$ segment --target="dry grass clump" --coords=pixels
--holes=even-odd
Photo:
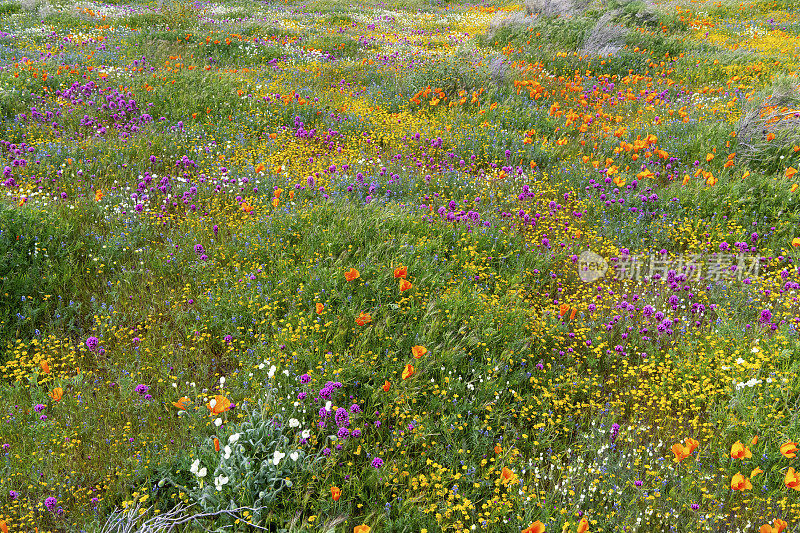
[[[615,12],[606,12],[598,21],[585,40],[581,51],[581,55],[597,56],[604,56],[617,53],[623,49],[628,32],[627,28],[623,25],[614,23],[615,16]]]
[[[736,133],[739,141],[743,148],[741,152],[743,160],[750,162],[757,162],[760,167],[765,168],[773,166],[784,150],[800,142],[800,81],[797,77],[788,75],[777,78],[769,90],[754,97],[744,106],[741,118],[738,123]]]

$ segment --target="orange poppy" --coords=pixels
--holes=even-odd
[[[362,312],[361,312],[359,316],[356,318],[356,322],[359,326],[363,326],[368,323],[371,322],[372,318],[370,314]]]
[[[533,523],[527,528],[522,531],[522,533],[545,533],[545,527],[543,523],[537,520]]]
[[[0,520],[0,531],[2,531],[2,533],[8,533],[9,531],[9,529],[5,521],[4,520]]]
[[[407,269],[405,266],[401,266],[394,269],[394,277],[397,278],[405,278],[407,275]]]
[[[340,499],[341,495],[341,490],[337,487],[332,485],[331,490],[332,498],[334,501],[338,501]]]
[[[693,451],[699,447],[699,442],[694,439],[690,438],[686,438],[685,443],[689,450],[690,455]]]
[[[713,160],[714,159],[714,155],[712,153],[708,153],[706,156],[706,161],[709,162]]]
[[[559,315],[560,319],[562,317],[569,311],[570,307],[568,304],[565,303],[560,305],[559,310]]]
[[[50,372],[49,364],[45,361],[41,361],[40,364],[40,366],[44,374],[49,374]]]
[[[276,197],[275,199],[274,197],[271,203],[272,203],[273,207],[277,208],[278,207],[280,203],[280,199]]]
[[[757,444],[758,440],[758,436],[756,434],[751,440],[751,446],[755,446]]]
[[[401,279],[399,286],[399,289],[401,293],[412,288],[412,284],[408,281],[405,279]]]
[[[215,451],[218,452],[220,451],[220,444],[219,439],[215,437],[213,440],[214,446]]]
[[[274,197],[276,198],[280,198],[281,194],[282,194],[283,190],[282,188],[279,188],[274,191]]]
[[[56,387],[49,393],[48,394],[52,400],[57,402],[61,400],[63,396],[63,389],[60,387]]]
[[[404,381],[415,374],[415,370],[413,366],[411,364],[407,364],[404,369],[401,376]]]
[[[371,529],[370,527],[365,524],[361,524],[363,525],[355,526],[354,531],[354,533],[369,533]]]
[[[388,392],[390,389],[391,385],[389,381],[387,379],[382,387],[382,388],[384,392]]]
[[[789,467],[785,475],[785,479],[784,481],[787,488],[789,488],[800,491],[800,475],[795,471],[793,467]]]
[[[797,169],[794,168],[790,166],[790,167],[785,170],[785,177],[790,178],[791,178],[797,173]]]
[[[767,142],[768,141],[772,141],[775,137],[775,135],[773,132],[769,132],[766,137]]]
[[[569,321],[573,320],[577,312],[577,309],[575,308],[573,308],[570,314]]]
[[[752,478],[757,475],[764,472],[763,470],[757,467],[751,471],[751,473],[749,477]]]
[[[494,451],[497,455],[498,454],[502,453],[502,448],[498,443],[496,446],[495,444]]]
[[[323,311],[325,307],[324,306],[322,303],[316,303],[315,309],[317,314],[321,314]]]
[[[356,279],[360,276],[359,272],[354,268],[352,268],[344,274],[347,281],[352,281]]]
[[[176,402],[171,402],[173,406],[174,406],[180,410],[186,410],[186,407],[189,401],[189,397],[182,397]]]
[[[739,472],[732,477],[731,483],[731,489],[737,491],[752,490],[752,485],[749,479],[745,477]]]
[[[687,438],[684,445],[680,443],[675,443],[671,448],[671,450],[675,456],[674,459],[675,462],[680,462],[684,459],[690,456],[693,452],[700,444],[695,440],[690,438]]]
[[[780,533],[789,526],[787,523],[779,518],[775,518],[773,522],[773,526],[771,526],[767,523],[762,525],[759,530],[759,533]]]
[[[730,454],[731,457],[743,460],[752,457],[751,451],[740,442],[742,441],[736,441],[732,446]]]
[[[577,530],[577,533],[584,533],[588,532],[589,528],[589,524],[587,519],[584,516],[579,523]]]
[[[207,405],[207,407],[213,415],[217,415],[229,410],[231,405],[231,401],[224,396],[220,395],[216,395]]]
[[[504,466],[501,471],[501,482],[505,484],[509,483],[514,481],[516,477],[513,471]]]
[[[796,453],[798,450],[796,442],[789,441],[780,446],[780,452],[786,457],[792,459],[796,457]]]
[[[418,345],[412,347],[412,353],[414,357],[414,358],[418,359],[427,354],[428,352],[427,348],[423,346]]]
[[[103,198],[103,193],[101,189],[98,189],[95,193],[95,201],[98,202]]]
[[[800,238],[794,238],[791,243],[793,247],[800,247]]]

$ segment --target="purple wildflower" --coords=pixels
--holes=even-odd
[[[339,427],[346,427],[349,423],[349,418],[348,411],[344,408],[339,407],[337,410],[335,416],[335,421]]]
[[[47,509],[53,512],[57,505],[57,500],[56,498],[51,496],[45,499],[44,504]]]
[[[98,338],[94,336],[90,336],[86,341],[86,345],[89,349],[91,351],[95,351],[97,347],[99,344],[99,340]]]

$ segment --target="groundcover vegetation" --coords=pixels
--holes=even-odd
[[[794,0],[593,2],[553,15],[534,6],[433,1],[133,1],[0,1],[0,531],[230,531],[779,532],[797,527],[800,498],[798,463],[800,228],[800,82],[797,75],[800,7]]]

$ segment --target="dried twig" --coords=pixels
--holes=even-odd
[[[179,526],[188,524],[194,521],[198,521],[225,516],[229,516],[237,519],[242,523],[258,530],[265,531],[269,529],[243,519],[239,514],[244,511],[254,512],[264,510],[264,508],[239,507],[235,509],[228,509],[217,511],[190,515],[186,514],[192,506],[179,505],[167,512],[150,517],[140,523],[143,518],[150,513],[153,507],[149,507],[143,510],[138,502],[134,507],[123,510],[115,510],[105,523],[100,533],[168,533],[174,531]],[[204,530],[209,531],[201,525]]]

